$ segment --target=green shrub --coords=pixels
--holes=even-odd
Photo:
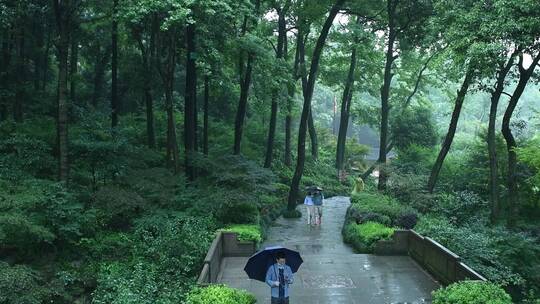
[[[464,226],[460,227],[453,224],[447,219],[442,217],[423,216],[415,228],[416,231],[423,235],[431,238],[438,242],[461,257],[466,264],[490,280],[502,285],[523,285],[523,278],[510,267],[504,263],[500,258],[506,253],[497,247],[496,243],[499,239],[499,236],[491,234],[486,228],[480,225],[474,226]]]
[[[156,265],[149,261],[138,262],[133,265],[118,263],[103,264],[99,272],[97,286],[92,295],[92,303],[99,304],[125,304],[129,303],[146,304],[160,303],[165,304],[174,304],[181,303],[184,297],[183,295],[189,287],[186,278],[180,278],[163,271]]]
[[[144,205],[144,199],[136,193],[132,191],[112,186],[106,186],[97,191],[94,196],[94,201],[95,207],[99,208],[99,220],[102,225],[112,228],[125,229],[131,225],[131,221],[139,215],[143,211]]]
[[[195,288],[187,295],[185,303],[188,304],[252,304],[256,303],[256,298],[251,294],[245,291],[241,290],[234,289],[226,286],[220,285],[214,285],[203,288]]]
[[[259,207],[261,216],[264,217],[266,216],[273,220],[277,218],[282,214],[286,207],[286,197],[277,196],[273,195],[261,195],[259,198]]]
[[[136,244],[133,249],[134,255],[155,263],[160,267],[160,271],[166,272],[170,272],[187,277],[195,277],[198,273],[210,245],[215,236],[216,227],[213,219],[187,216],[181,213],[163,211],[143,218],[136,221],[135,226],[135,236],[134,240]]]
[[[445,288],[442,288],[433,292],[433,304],[512,304],[511,298],[502,288],[492,283],[473,281],[464,281],[452,284]]]
[[[9,213],[0,215],[0,250],[16,251],[18,258],[23,257],[28,257],[38,251],[40,247],[47,244],[51,245],[55,238],[55,235],[47,228],[34,222],[24,215],[19,213]]]
[[[37,272],[26,266],[19,266],[21,265],[11,266],[4,262],[0,261],[0,303],[19,304],[38,304],[45,303],[47,299],[47,290],[43,285],[43,279]]]
[[[362,224],[350,223],[345,226],[343,230],[343,234],[345,242],[352,244],[355,249],[359,252],[364,253],[369,253],[373,252],[376,242],[383,240],[387,240],[391,239],[395,229],[387,227],[385,225],[375,222],[367,222]]]
[[[361,192],[351,197],[351,210],[349,211],[349,215],[354,215],[358,218],[360,223],[365,222],[362,218],[366,217],[374,219],[376,221],[389,226],[396,226],[406,222],[401,219],[405,216],[410,218],[412,214],[417,214],[415,210],[407,206],[402,205],[397,201],[385,195],[377,193]],[[390,219],[390,223],[385,222],[387,218]],[[407,221],[408,225],[409,226],[410,221]],[[415,222],[411,225],[414,226]],[[408,228],[413,228],[411,227],[405,227]]]
[[[262,240],[262,238],[260,226],[256,225],[236,224],[238,225],[233,225],[227,226],[227,227],[220,230],[224,231],[235,232],[238,234],[238,239],[241,241],[255,241],[258,245]]]
[[[462,224],[472,220],[476,222],[487,219],[489,210],[488,203],[475,193],[468,191],[462,191],[458,192],[441,194],[437,197],[433,212],[440,215],[443,215],[454,223],[458,224]]]
[[[0,156],[0,176],[8,177],[11,179],[21,177],[25,174],[36,176],[53,176],[56,164],[52,155],[52,149],[48,143],[25,134],[13,133],[6,136],[0,136]]]
[[[250,196],[250,200],[246,201],[241,199],[242,194],[236,194],[232,200],[224,201],[217,213],[217,217],[222,223],[243,224],[259,224],[259,211],[255,201]]]

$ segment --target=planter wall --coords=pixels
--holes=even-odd
[[[206,255],[202,269],[197,282],[200,285],[206,285],[216,283],[221,269],[223,258],[228,257],[248,257],[256,252],[256,242],[247,242],[239,241],[237,233],[233,232],[227,232],[219,231],[213,241]]]
[[[381,241],[376,244],[374,252],[379,255],[409,255],[421,266],[433,275],[442,284],[446,285],[463,280],[478,280],[485,281],[487,280],[462,262],[460,257],[431,238],[422,236],[413,230],[396,230],[391,241]]]

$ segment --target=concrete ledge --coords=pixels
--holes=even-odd
[[[380,241],[375,244],[374,251],[375,255],[406,255],[408,251],[409,243],[408,238],[409,230],[396,230],[392,236],[392,240],[384,241]]]
[[[222,265],[222,261],[224,257],[246,257],[251,255],[256,252],[256,242],[245,242],[239,241],[237,233],[233,232],[227,232],[219,231],[211,244],[203,263],[202,269],[197,280],[197,284],[202,285],[208,285],[216,282]]]
[[[459,281],[467,279],[472,280],[486,281],[486,279],[462,262],[460,257],[431,238],[422,236],[413,230],[396,230],[391,241],[381,241],[376,244],[374,252],[378,255],[409,255],[425,269],[433,275],[437,280],[446,285]]]
[[[234,232],[221,232],[223,236],[223,257],[248,257],[252,255],[252,254],[256,252],[256,243],[252,241],[248,242],[238,240],[238,235]]]

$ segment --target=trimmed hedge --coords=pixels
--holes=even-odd
[[[245,291],[231,288],[223,285],[212,285],[207,287],[203,288],[198,287],[191,290],[186,298],[185,304],[256,304],[256,298],[251,294]]]
[[[377,222],[368,222],[361,224],[350,222],[343,228],[343,236],[346,243],[350,243],[358,252],[365,253],[372,253],[377,242],[381,240],[389,240],[394,233],[395,229],[386,226]]]
[[[259,225],[245,224],[238,224],[234,225],[230,225],[220,231],[237,232],[239,241],[255,241],[258,245],[262,240],[262,236],[261,229]]]
[[[444,288],[440,288],[432,293],[433,297],[433,304],[511,304],[512,302],[511,297],[499,286],[489,282],[471,281],[462,281],[450,285]]]

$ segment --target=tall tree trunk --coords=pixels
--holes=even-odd
[[[2,41],[2,63],[0,66],[0,88],[7,90],[9,86],[8,82],[10,78],[8,72],[11,59],[11,36],[7,31],[3,34]],[[8,102],[8,97],[1,93],[0,98],[0,121],[6,121],[8,114],[7,106]]]
[[[203,153],[208,156],[208,129],[209,125],[208,121],[209,117],[209,77],[207,74],[204,79],[204,106],[203,127]]]
[[[292,167],[292,146],[291,142],[292,116],[292,102],[295,94],[290,92],[295,90],[294,89],[290,90],[289,89],[289,93],[287,101],[287,113],[285,119],[285,145],[284,158],[284,162],[287,167]]]
[[[25,93],[26,77],[25,60],[25,33],[23,28],[21,27],[18,32],[19,36],[17,40],[17,66],[15,80],[15,97],[13,107],[13,117],[16,122],[23,122],[23,105],[26,94]]]
[[[76,79],[78,60],[78,42],[76,38],[74,38],[78,35],[72,35],[70,61],[69,63],[70,67],[69,77],[70,83],[70,100],[72,104],[75,104],[76,94]]]
[[[72,13],[71,1],[67,0],[63,1],[59,0],[54,0],[54,6],[59,38],[57,43],[58,65],[58,85],[57,108],[57,138],[59,162],[59,180],[67,184],[69,174],[68,151],[68,111],[69,103],[67,94],[68,88],[68,55],[70,31],[71,22],[70,17]]]
[[[42,63],[43,63],[41,70],[42,70],[41,79],[41,91],[45,91],[47,84],[48,77],[49,71],[49,54],[52,43],[51,41],[52,31],[49,26],[46,27],[47,31],[47,37],[45,49],[43,55]]]
[[[296,88],[296,82],[298,78],[298,72],[300,56],[300,45],[304,46],[302,41],[303,37],[303,33],[301,28],[299,28],[297,35],[295,53],[293,69],[293,73],[292,77],[293,81],[288,87],[287,113],[285,120],[285,165],[288,167],[292,167],[292,142],[291,144],[292,114],[293,104]],[[287,43],[285,43],[285,50],[287,47]],[[284,37],[287,39],[287,36]],[[287,51],[284,52],[287,54]]]
[[[349,70],[343,94],[342,101],[340,118],[340,122],[338,134],[336,153],[336,167],[338,171],[343,170],[344,166],[345,148],[348,125],[349,120],[350,106],[352,100],[354,81],[354,75],[356,67],[356,47],[353,47],[351,54],[351,58],[350,63]],[[357,18],[358,23],[359,18]]]
[[[297,200],[300,181],[303,174],[305,159],[305,143],[307,128],[308,117],[311,109],[311,102],[321,55],[329,31],[334,19],[345,0],[336,0],[329,13],[321,30],[311,58],[311,62],[308,80],[304,89],[304,102],[300,121],[298,141],[298,151],[297,162],[288,197],[288,210],[295,210]],[[306,61],[302,53],[300,60],[302,64]],[[302,50],[304,47],[302,41]]]
[[[176,135],[176,130],[174,114],[173,97],[173,84],[174,76],[169,74],[169,78],[165,86],[165,103],[167,115],[167,161],[169,168],[172,168],[175,173],[177,173],[178,167],[178,160],[179,156]]]
[[[245,72],[241,86],[240,98],[237,111],[235,122],[235,128],[234,145],[233,154],[238,155],[240,154],[241,146],[241,142],[243,131],[244,122],[247,109],[247,105],[249,90],[251,84],[252,68],[254,56],[251,52],[248,56]]]
[[[196,147],[196,108],[196,68],[195,53],[196,49],[195,42],[195,24],[192,23],[187,26],[186,31],[187,54],[186,55],[186,85],[185,89],[184,130],[185,163],[185,170],[186,176],[189,181],[193,181],[195,178],[195,170],[192,159],[194,155]]]
[[[270,122],[268,134],[267,145],[267,149],[265,159],[264,168],[270,168],[272,163],[273,157],[273,151],[275,138],[275,134],[277,122],[278,104],[278,98],[281,97],[281,84],[279,89],[275,89],[272,95],[271,112]],[[276,52],[276,58],[278,62],[283,58],[284,53],[286,30],[285,11],[282,9],[278,9],[278,40]]]
[[[144,81],[143,86],[143,92],[146,110],[147,143],[149,148],[155,148],[155,133],[154,126],[153,103],[152,91],[151,86],[153,73],[151,68],[149,64],[149,53],[146,46],[144,45],[141,32],[135,32],[134,35],[137,41],[138,46],[141,53],[141,57],[143,68],[143,77]],[[152,34],[151,39],[150,47],[153,47],[153,41],[154,37]]]
[[[43,17],[39,14],[35,14],[35,19],[33,23],[33,30],[35,38],[34,46],[35,48],[33,56],[34,66],[33,74],[32,78],[34,86],[34,91],[39,91],[40,87],[41,71],[43,68],[43,56],[45,40],[45,36],[46,26],[43,25]]]
[[[92,98],[92,104],[94,108],[98,108],[98,104],[102,97],[105,73],[105,68],[108,61],[108,58],[110,55],[108,47],[104,54],[96,56],[96,61],[94,67],[94,82],[93,86],[94,86]]]
[[[472,82],[473,78],[473,68],[469,67],[461,87],[457,94],[456,100],[449,127],[448,131],[442,146],[435,163],[432,169],[428,182],[428,191],[432,193],[436,184],[442,165],[446,156],[450,149],[454,137],[458,122],[464,99],[469,87]]]
[[[248,52],[247,57],[247,62],[244,70],[243,57],[242,53],[239,60],[240,82],[240,96],[235,121],[235,129],[234,140],[233,155],[239,155],[241,150],[241,143],[243,132],[244,122],[247,110],[247,104],[249,93],[249,89],[251,85],[252,72],[253,68],[254,54],[253,52]],[[248,18],[245,16],[242,28],[242,36],[247,32],[247,26]],[[257,0],[255,10],[257,14],[260,6],[260,0]],[[257,24],[257,20],[253,20],[254,28]]]
[[[167,115],[167,158],[168,166],[173,169],[177,174],[179,157],[176,135],[176,128],[174,115],[173,94],[174,74],[176,63],[176,32],[172,32],[167,34],[168,45],[161,48],[167,49],[167,54],[165,68],[164,70],[160,68],[162,78],[164,82],[165,96],[166,97],[165,104]]]
[[[310,138],[311,146],[310,144],[311,150],[311,154],[314,160],[318,160],[318,140],[315,126],[312,111],[312,107],[309,112],[308,121],[308,129]]]
[[[117,44],[118,40],[118,23],[117,19],[118,7],[118,0],[113,0],[112,33],[111,48],[112,46],[111,72],[111,124],[114,129],[118,124],[119,105],[118,98],[117,80],[118,64],[118,48]]]
[[[278,104],[277,99],[277,94],[275,91],[272,96],[271,109],[271,114],[269,127],[268,134],[267,143],[264,166],[266,168],[270,168],[273,158],[273,150],[275,137],[275,133],[277,121]]]
[[[379,174],[378,189],[383,191],[386,187],[387,174],[386,171],[388,132],[388,123],[390,107],[389,102],[390,91],[392,79],[394,75],[392,72],[392,67],[393,63],[397,57],[394,53],[394,46],[397,36],[395,20],[395,12],[398,0],[390,1],[387,1],[387,12],[389,20],[389,27],[388,42],[386,54],[386,60],[384,72],[384,80],[380,90],[381,92],[381,123],[380,132],[379,155],[378,159],[379,167]]]
[[[517,157],[515,150],[517,145],[510,126],[510,121],[517,104],[525,89],[536,67],[540,61],[540,51],[532,62],[529,68],[525,69],[523,66],[523,54],[520,54],[519,61],[519,81],[513,93],[503,117],[502,128],[502,133],[506,142],[508,157],[508,165],[507,180],[509,209],[508,224],[511,227],[515,226],[519,208],[519,196],[516,173]]]
[[[496,136],[495,132],[498,104],[504,89],[505,80],[510,70],[514,63],[515,57],[518,54],[516,50],[511,56],[505,65],[501,65],[498,72],[495,88],[491,95],[491,103],[489,116],[488,135],[487,139],[488,147],[490,170],[490,184],[489,182],[491,209],[490,220],[493,225],[499,216],[499,194],[498,169],[496,147]]]

